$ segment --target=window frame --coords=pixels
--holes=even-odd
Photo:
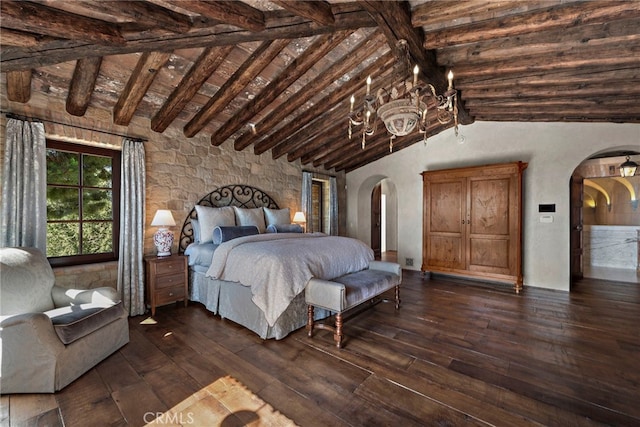
[[[120,212],[121,165],[121,151],[106,148],[61,141],[47,138],[46,143],[46,150],[50,149],[81,154],[97,155],[103,157],[110,157],[112,161],[112,211],[113,215],[112,222],[112,251],[107,253],[71,255],[65,256],[48,257],[49,262],[52,267],[60,267],[76,265],[117,261],[119,254]],[[79,198],[80,210],[82,210],[82,197]],[[78,184],[78,188],[83,189],[82,184]],[[79,223],[85,222],[81,218]],[[49,222],[47,212],[47,225]],[[50,186],[47,181],[47,188]]]
[[[312,179],[312,188],[311,192],[312,196],[313,216],[309,219],[308,217],[307,222],[311,221],[313,231],[320,231],[324,231],[324,213],[325,193],[324,182],[316,179]],[[317,199],[313,196],[316,194],[313,189],[317,189]],[[317,221],[317,230],[316,229],[315,224]]]

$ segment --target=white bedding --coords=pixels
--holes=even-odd
[[[269,325],[273,326],[278,318],[283,313],[294,298],[303,291],[310,277],[316,277],[328,280],[353,272],[365,269],[374,258],[373,250],[359,240],[340,236],[329,236],[323,233],[302,234],[298,233],[279,233],[277,234],[263,234],[238,238],[222,243],[213,254],[212,262],[206,275],[215,279],[238,282],[251,288],[253,302],[262,310]]]

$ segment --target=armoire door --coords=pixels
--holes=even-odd
[[[466,216],[465,211],[466,202],[465,197],[466,192],[465,179],[434,180],[425,184],[424,207],[426,220],[424,240],[427,244],[427,256],[423,270],[428,270],[433,268],[444,269],[464,269],[465,265]]]
[[[514,220],[518,214],[517,210],[518,202],[514,199],[518,198],[517,179],[512,175],[497,175],[493,176],[468,177],[468,225],[467,269],[472,271],[508,275],[514,274],[519,251],[513,246],[518,244],[516,224]]]

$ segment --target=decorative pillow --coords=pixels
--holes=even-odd
[[[200,237],[200,243],[207,243],[212,242],[213,229],[218,226],[235,226],[235,217],[233,207],[224,207],[216,208],[197,205],[195,207],[197,214],[200,231],[199,235]]]
[[[193,232],[194,243],[200,243],[200,228],[199,221],[195,219],[191,219],[191,223]]]
[[[243,226],[250,226],[252,225],[257,227],[260,233],[264,233],[266,228],[263,208],[255,208],[251,209],[245,208],[239,208],[234,206],[233,208],[235,211],[236,221],[236,225]]]
[[[274,224],[291,224],[290,208],[279,209],[263,208],[267,227],[268,226]]]
[[[222,243],[236,238],[241,237],[260,234],[258,228],[254,225],[250,226],[239,226],[229,227],[219,226],[213,229],[213,242],[216,246]]]
[[[297,224],[272,224],[267,227],[266,232],[269,233],[302,233],[303,229],[301,225]]]

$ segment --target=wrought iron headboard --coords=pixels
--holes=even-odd
[[[196,203],[198,205],[213,207],[235,206],[243,208],[254,208],[265,207],[275,209],[279,208],[276,202],[265,192],[257,188],[245,185],[236,185],[221,186],[205,196]],[[184,253],[188,245],[194,241],[191,219],[197,219],[197,214],[194,206],[190,211],[185,220],[181,231],[178,250],[180,254]]]

